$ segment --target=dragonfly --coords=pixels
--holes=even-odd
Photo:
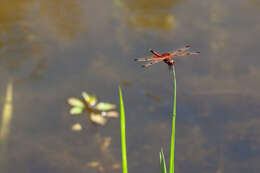
[[[189,45],[187,45],[184,47],[171,52],[167,52],[160,54],[156,51],[151,49],[149,50],[153,55],[149,57],[141,58],[137,58],[133,60],[140,62],[144,62],[149,61],[149,62],[141,66],[144,67],[148,67],[154,64],[156,64],[163,61],[164,62],[170,67],[172,67],[175,63],[174,58],[179,57],[187,56],[192,55],[196,55],[200,53],[201,52],[195,51],[197,52],[184,52],[187,50],[191,48],[191,46]]]

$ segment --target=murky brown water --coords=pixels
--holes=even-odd
[[[0,0],[0,90],[1,132],[5,128],[9,128],[8,136],[1,139],[0,172],[7,173],[25,172],[33,173],[110,172],[121,172],[120,125],[118,119],[109,120],[105,127],[94,127],[85,116],[69,116],[70,107],[65,100],[72,96],[79,97],[84,90],[97,95],[103,101],[118,103],[117,86],[122,85],[126,107],[127,139],[129,172],[159,172],[159,148],[164,147],[168,159],[170,139],[172,79],[165,64],[157,64],[146,70],[132,59],[149,55],[148,49],[152,48],[162,52],[182,47],[189,43],[193,49],[201,52],[200,56],[189,56],[177,60],[177,110],[176,153],[176,172],[235,173],[245,172],[258,173],[260,169],[260,91],[260,62],[258,53],[260,25],[259,15],[260,5],[257,0],[240,1],[222,0],[213,1],[163,0],[115,0],[111,1],[53,0],[18,0],[8,1]],[[12,113],[8,126],[2,124],[7,85],[11,79],[13,84]],[[83,128],[80,132],[71,131],[71,126],[79,122]]]

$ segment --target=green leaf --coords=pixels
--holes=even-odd
[[[128,172],[127,163],[127,157],[126,146],[126,142],[125,125],[125,116],[124,105],[123,101],[121,88],[119,87],[120,104],[120,116],[121,122],[120,120],[121,124],[121,141],[122,157],[122,169],[123,173],[127,173]]]
[[[82,92],[82,97],[86,100],[84,101],[89,102],[90,97],[88,93],[84,92]]]
[[[97,114],[91,113],[90,116],[90,120],[95,123],[99,125],[103,125],[102,126],[106,124],[107,121],[105,117],[104,118],[101,114]]]
[[[81,131],[82,129],[82,128],[81,124],[77,123],[73,125],[72,128],[73,131]]]
[[[117,108],[116,107],[116,105],[114,104],[102,102],[99,102],[95,107],[95,109],[102,111],[107,111],[113,109]]]
[[[88,105],[92,106],[96,105],[97,101],[97,98],[94,96],[87,94],[89,93],[83,92],[82,91],[82,96],[87,103]]]
[[[82,107],[72,107],[70,110],[70,114],[74,115],[75,114],[81,114],[83,112],[84,108]]]
[[[101,112],[102,116],[112,118],[118,118],[119,117],[119,113],[116,111],[110,111],[106,112]]]
[[[167,173],[167,169],[165,161],[164,152],[163,154],[163,149],[161,149],[160,156],[160,161],[161,169],[161,173]]]
[[[84,108],[86,106],[84,104],[80,99],[76,98],[69,98],[68,101],[69,104],[73,106],[80,107]]]

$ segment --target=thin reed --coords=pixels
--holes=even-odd
[[[159,154],[160,158],[161,172],[162,173],[167,173],[167,169],[165,161],[164,152],[163,154],[163,149],[161,149],[160,156]]]
[[[175,158],[174,160],[175,152],[175,127],[176,111],[176,79],[175,68],[174,66],[170,69],[172,69],[173,81],[174,88],[173,97],[173,110],[172,125],[171,142],[170,160],[170,164],[169,173],[174,173],[174,162]]]
[[[125,115],[124,106],[121,88],[119,87],[120,105],[120,109],[121,135],[121,139],[122,159],[122,169],[123,173],[127,173],[128,172],[127,163],[126,141],[125,126]],[[170,69],[172,69],[173,81],[173,88],[174,86],[173,95],[173,113],[172,122],[171,141],[170,160],[169,173],[174,173],[174,167],[175,143],[175,128],[176,108],[176,77],[175,70],[174,66]],[[167,173],[167,169],[164,156],[163,149],[161,149],[160,153],[159,153],[161,169],[161,173]]]

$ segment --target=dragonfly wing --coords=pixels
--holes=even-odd
[[[146,64],[142,65],[142,67],[148,67],[154,64],[161,62],[164,58],[160,58],[162,59],[154,60]]]
[[[155,59],[151,56],[149,57],[141,58],[137,58],[133,60],[140,62],[145,61],[150,61]]]
[[[177,56],[183,56],[196,55],[201,53],[199,52],[185,52],[187,53],[177,54]]]
[[[178,49],[172,52],[172,54],[177,54],[185,51],[191,48],[191,46],[190,45],[186,45],[185,47]]]

